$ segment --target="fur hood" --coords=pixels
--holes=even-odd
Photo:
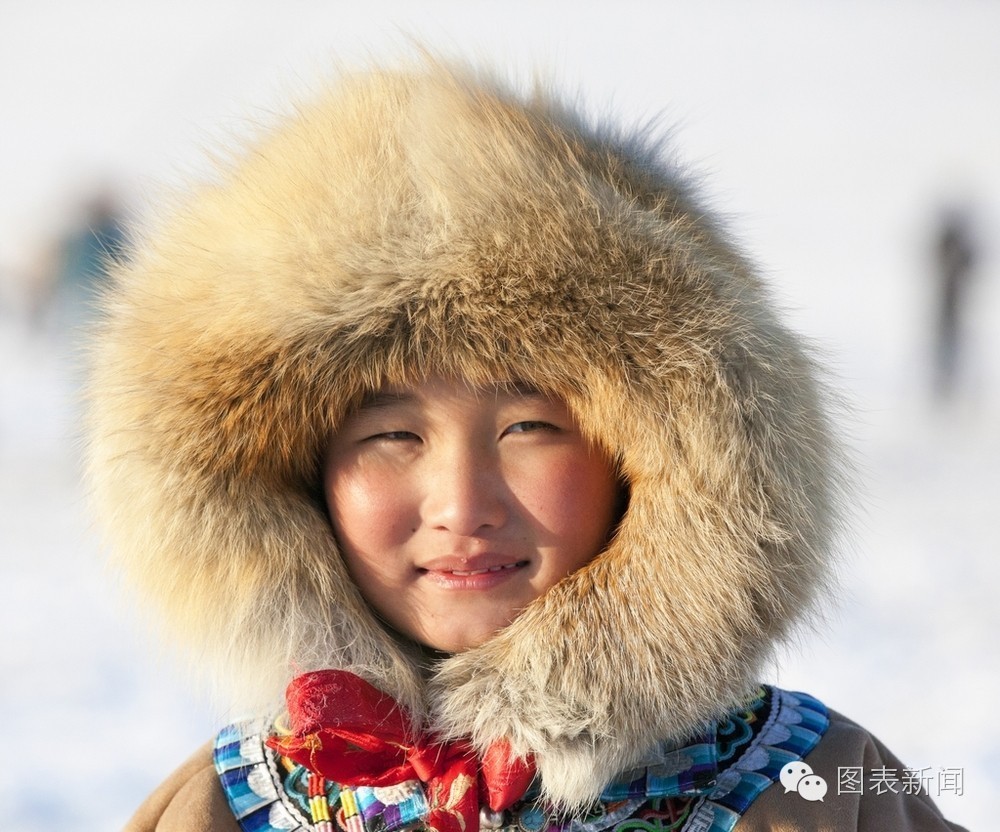
[[[411,72],[374,72],[346,78],[189,196],[116,273],[93,346],[88,429],[90,481],[117,562],[200,661],[212,667],[230,708],[275,708],[293,674],[325,666],[351,669],[400,699],[418,719],[451,736],[470,735],[480,749],[504,736],[518,752],[534,752],[547,796],[566,807],[589,803],[613,775],[636,764],[658,739],[681,738],[746,698],[774,644],[813,603],[824,578],[833,518],[834,457],[814,367],[798,339],[778,321],[757,276],[647,137],[597,128],[542,95],[523,100],[471,72],[426,65]],[[630,489],[627,511],[606,551],[528,606],[514,623],[480,646],[426,669],[418,653],[382,628],[347,576],[321,499],[318,468],[325,441],[364,391],[431,373],[476,380],[520,379],[566,399],[584,431],[614,456]]]

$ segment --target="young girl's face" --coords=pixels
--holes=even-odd
[[[617,512],[619,483],[612,463],[583,438],[565,403],[520,385],[471,389],[461,383],[437,378],[410,386],[386,388],[367,398],[331,441],[325,460],[324,481],[327,505],[347,566],[366,600],[385,621],[407,637],[436,650],[454,653],[476,646],[510,623],[527,604],[591,559],[605,546]]]

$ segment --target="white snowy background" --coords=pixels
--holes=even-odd
[[[1000,602],[1000,548],[994,528],[1000,494],[1000,250],[1000,4],[967,0],[748,2],[327,2],[240,0],[172,0],[168,2],[3,0],[0,7],[0,712],[3,718],[0,825],[14,831],[119,829],[146,793],[230,717],[187,681],[176,656],[160,647],[103,564],[79,479],[77,339],[26,323],[44,252],[73,219],[73,206],[88,190],[110,181],[121,187],[137,217],[148,216],[159,184],[175,184],[206,169],[203,151],[272,118],[342,64],[410,50],[408,35],[449,53],[501,64],[522,78],[540,67],[562,88],[579,92],[592,109],[633,121],[655,115],[673,128],[673,147],[705,176],[705,188],[766,273],[796,327],[815,339],[853,411],[841,421],[858,463],[855,516],[843,556],[841,601],[820,634],[806,634],[786,654],[771,680],[809,691],[878,734],[910,767],[962,770],[964,791],[937,798],[947,816],[974,829],[991,829],[1000,787]],[[926,393],[930,351],[931,239],[939,207],[954,197],[974,203],[982,247],[962,396],[949,407],[934,407]]]

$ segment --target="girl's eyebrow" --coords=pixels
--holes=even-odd
[[[528,382],[517,380],[507,382],[503,382],[496,385],[496,392],[511,395],[536,398],[549,398],[536,387]]]
[[[366,412],[411,403],[417,400],[417,395],[408,390],[389,390],[371,391],[365,394],[358,405],[356,412]],[[549,399],[549,397],[532,384],[518,380],[478,386],[474,388],[479,396],[502,395],[541,399]]]
[[[358,407],[358,411],[370,411],[411,402],[416,398],[412,393],[399,391],[375,391],[366,394],[362,399]]]

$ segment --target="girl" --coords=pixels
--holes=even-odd
[[[130,830],[514,830],[949,830],[920,781],[867,732],[811,697],[761,685],[761,669],[776,644],[824,595],[837,509],[838,461],[813,363],[801,343],[778,319],[755,273],[645,136],[596,127],[541,96],[522,101],[486,78],[429,64],[410,72],[375,72],[348,78],[249,152],[215,183],[199,187],[116,275],[94,349],[89,464],[94,492],[121,566],[210,670],[231,709],[260,716],[226,729],[148,799]],[[896,790],[879,793],[865,782],[872,770],[896,771]]]

